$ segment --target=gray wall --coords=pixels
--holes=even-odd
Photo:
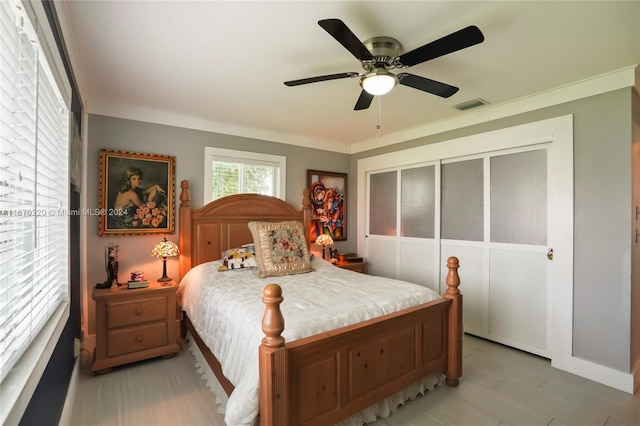
[[[351,159],[351,171],[356,172],[358,159],[422,145],[445,141],[465,136],[569,114],[574,114],[574,177],[575,193],[574,258],[574,356],[625,372],[630,372],[630,322],[631,228],[631,152],[632,132],[631,113],[631,88],[615,91],[507,118],[455,130],[353,155]]]
[[[81,207],[91,209],[99,207],[99,149],[118,150],[176,156],[176,201],[179,202],[180,182],[185,179],[190,180],[192,207],[201,207],[203,200],[204,158],[204,147],[209,146],[281,155],[287,156],[287,201],[294,206],[301,206],[302,193],[307,184],[307,169],[349,173],[349,155],[315,149],[306,148],[259,140],[104,116],[89,115],[87,157],[86,206]],[[162,264],[160,260],[151,257],[150,253],[154,245],[162,239],[163,235],[128,236],[98,236],[98,216],[88,216],[87,221],[86,245],[87,249],[87,293],[89,298],[94,285],[107,279],[104,269],[103,246],[112,241],[119,245],[120,281],[124,281],[132,270],[142,270],[150,280],[162,276]],[[93,301],[89,299],[87,316],[89,336],[95,333],[94,322],[95,314]],[[167,261],[167,275],[178,279],[178,262],[176,257]],[[355,246],[355,238],[348,235],[347,241],[337,243],[335,247],[342,251],[351,251],[350,245]],[[176,221],[176,233],[166,238],[178,243],[177,225]],[[347,209],[348,221],[355,216]],[[356,203],[347,199],[347,205]]]
[[[320,150],[307,149],[270,142],[100,116],[89,116],[88,176],[96,176],[87,182],[88,208],[96,207],[98,196],[98,153],[100,148],[116,149],[177,156],[177,186],[183,178],[192,181],[193,206],[198,206],[202,203],[203,150],[205,145],[287,155],[287,200],[294,205],[299,203],[301,191],[306,184],[306,169],[316,169],[349,173],[348,226],[352,229],[356,214],[355,196],[357,159],[367,157],[568,114],[574,114],[575,241],[574,262],[574,356],[627,373],[640,354],[637,327],[631,340],[631,242],[632,204],[631,195],[632,89],[623,89],[507,118],[455,130],[349,156]],[[143,269],[148,275],[161,274],[161,263],[148,255],[159,236],[97,237],[97,219],[89,218],[87,238],[88,256],[87,267],[90,289],[97,281],[103,281],[102,246],[112,240],[121,245],[121,270]],[[356,239],[352,236],[337,249],[354,251]],[[177,277],[177,260],[168,262],[168,275]],[[93,335],[93,312],[90,308],[89,317],[90,331]],[[631,341],[635,341],[632,358]]]

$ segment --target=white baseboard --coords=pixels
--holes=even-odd
[[[59,423],[59,426],[70,426],[72,418],[75,399],[76,395],[79,371],[80,371],[80,357],[76,357],[65,400]]]
[[[634,394],[634,374],[624,372],[575,357],[571,357],[566,359],[552,359],[552,366],[565,371],[625,392],[630,394]],[[636,371],[635,376],[637,380],[639,372]]]

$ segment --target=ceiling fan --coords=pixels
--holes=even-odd
[[[389,37],[375,37],[361,42],[349,28],[339,19],[318,20],[318,24],[332,36],[354,56],[359,60],[364,71],[363,73],[349,72],[319,76],[284,82],[285,86],[295,86],[318,82],[339,79],[360,77],[360,84],[363,89],[356,103],[354,110],[360,110],[367,109],[375,96],[387,93],[398,84],[427,92],[444,98],[448,98],[458,91],[457,87],[416,75],[403,72],[394,75],[390,70],[407,68],[450,53],[484,42],[484,37],[481,31],[475,26],[470,26],[460,30],[408,52],[402,54],[402,46],[396,39]]]

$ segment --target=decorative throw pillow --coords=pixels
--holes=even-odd
[[[249,222],[248,226],[252,234],[255,246],[258,269],[260,277],[269,277],[303,273],[312,271],[309,253],[305,237],[305,231],[302,223],[295,221],[287,221],[285,222]]]
[[[256,269],[257,267],[255,251],[252,245],[245,245],[240,248],[229,249],[222,253],[223,264],[219,266],[219,272],[230,270],[241,270]]]

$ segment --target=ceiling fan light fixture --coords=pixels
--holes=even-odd
[[[379,68],[362,77],[360,83],[363,89],[370,94],[376,96],[383,95],[391,91],[398,82],[398,80],[396,76],[383,68]]]

